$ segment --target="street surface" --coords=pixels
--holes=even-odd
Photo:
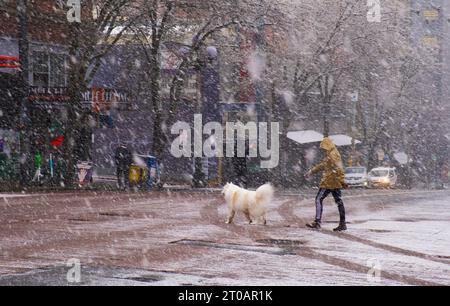
[[[331,197],[326,200],[322,231],[307,230],[304,226],[314,215],[314,190],[305,193],[279,192],[268,213],[268,225],[247,225],[243,215],[238,215],[233,225],[225,224],[226,206],[219,192],[198,192],[186,191],[143,193],[85,192],[73,192],[37,194],[0,194],[0,285],[276,285],[450,285],[450,191],[398,190],[352,190],[343,192],[348,216],[348,232],[334,234],[331,229],[337,225],[337,209]],[[80,263],[80,279],[70,278],[74,260]]]

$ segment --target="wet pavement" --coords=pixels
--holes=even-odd
[[[233,225],[225,225],[226,207],[220,193],[213,190],[209,192],[192,192],[184,190],[171,192],[127,193],[81,191],[35,194],[0,194],[0,285],[326,285],[450,285],[450,191],[396,190],[353,190],[345,192],[344,199],[348,214],[349,230],[344,233],[335,233],[331,231],[337,222],[337,209],[331,198],[326,200],[323,229],[319,231],[308,230],[304,226],[314,215],[314,190],[297,194],[293,192],[280,192],[270,207],[267,226],[248,225],[242,215],[238,215]]]

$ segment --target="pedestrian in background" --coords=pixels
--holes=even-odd
[[[130,168],[133,160],[132,155],[130,151],[124,143],[121,143],[116,150],[115,155],[115,160],[117,171],[117,175],[118,185],[119,189],[128,189],[130,185],[129,180],[130,172]]]
[[[32,180],[34,182],[40,182],[42,175],[41,168],[42,170],[42,155],[40,151],[37,151],[34,156],[34,165],[35,173]]]

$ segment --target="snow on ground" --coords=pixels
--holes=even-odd
[[[11,198],[24,197],[28,197],[33,195],[31,194],[27,194],[11,193],[0,193],[0,198]]]
[[[0,199],[0,276],[0,284],[20,283],[25,284],[41,283],[64,284],[61,271],[66,271],[65,264],[69,258],[78,258],[84,270],[84,280],[80,285],[119,284],[179,285],[183,284],[202,285],[426,285],[440,284],[450,285],[449,260],[450,253],[449,212],[450,195],[449,191],[348,191],[344,199],[348,214],[349,231],[338,235],[330,230],[337,224],[337,208],[330,198],[325,204],[322,232],[304,229],[304,223],[312,220],[314,213],[313,192],[299,195],[278,195],[270,208],[267,226],[249,226],[242,215],[238,214],[233,225],[224,224],[227,210],[220,194],[180,192],[139,194],[93,193]],[[374,279],[371,273],[374,261],[380,269],[381,279]]]

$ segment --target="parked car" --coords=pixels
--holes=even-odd
[[[345,183],[350,187],[368,187],[367,168],[365,167],[347,167],[345,170]]]
[[[397,182],[397,177],[396,168],[380,167],[379,168],[375,168],[371,170],[368,174],[368,183],[369,187],[380,187],[391,188],[395,186]]]

